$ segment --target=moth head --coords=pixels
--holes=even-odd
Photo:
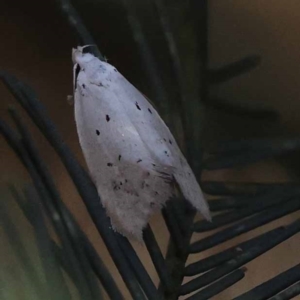
[[[73,47],[72,52],[72,58],[74,66],[76,64],[77,64],[81,67],[83,65],[89,62],[96,57],[92,54],[88,53],[84,53],[83,49],[90,46],[88,45],[86,46],[82,46],[84,47],[78,46],[75,50]]]
[[[73,71],[74,69],[74,86],[76,89],[76,80],[78,75],[80,71],[84,71],[85,76],[89,77],[90,81],[102,83],[102,79],[109,79],[110,77],[114,77],[117,72],[118,72],[116,68],[108,63],[99,59],[92,54],[87,52],[89,51],[86,48],[90,47],[90,44],[85,46],[79,46],[72,50],[72,58],[74,66]]]

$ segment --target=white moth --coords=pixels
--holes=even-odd
[[[178,186],[183,195],[207,220],[211,219],[208,205],[193,173],[171,133],[154,108],[140,92],[118,72],[116,68],[108,63],[101,61],[93,55],[88,53],[83,53],[83,47],[79,47],[72,52],[74,67],[74,95],[75,117],[80,144],[91,175],[107,213],[111,219],[113,229],[126,236],[141,240],[143,231],[153,213],[161,209],[168,199],[174,195]]]

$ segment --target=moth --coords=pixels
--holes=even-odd
[[[176,190],[180,190],[183,197],[193,205],[207,220],[211,220],[209,208],[194,174],[170,131],[155,109],[142,93],[137,90],[115,67],[106,62],[100,60],[92,54],[83,52],[83,47],[78,47],[72,51],[74,67],[74,98],[75,118],[79,140],[90,174],[97,188],[101,200],[111,221],[113,229],[127,237],[142,240],[142,231],[146,226],[151,216],[162,208],[164,204],[176,194]]]

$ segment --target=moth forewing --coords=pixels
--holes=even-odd
[[[209,210],[198,183],[191,169],[186,161],[170,131],[146,97],[141,93],[118,72],[116,68],[106,62],[101,61],[90,53],[82,53],[82,47],[73,51],[74,70],[75,118],[80,144],[92,178],[96,186],[102,202],[111,220],[113,228],[127,237],[142,239],[142,231],[146,226],[150,217],[164,205],[176,192],[174,181],[175,180],[185,198],[208,219],[210,218]]]

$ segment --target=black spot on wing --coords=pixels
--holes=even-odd
[[[107,162],[107,166],[112,167],[113,165],[113,164],[109,162],[108,164]]]
[[[144,187],[149,188],[149,184],[145,181],[143,181],[142,184],[142,189],[146,188]]]
[[[149,113],[152,114],[152,112],[150,108],[148,108]]]
[[[100,135],[100,131],[98,130],[96,130],[96,134],[99,136]]]
[[[110,120],[110,116],[108,115],[106,115],[106,121],[109,122]]]
[[[121,188],[117,183],[117,182],[113,180],[112,182],[112,186],[114,191],[120,190]]]
[[[119,162],[120,161],[122,156],[120,154],[118,157]]]
[[[138,110],[142,110],[141,109],[137,102],[135,104]]]
[[[85,89],[86,88],[85,84],[82,84],[82,88]]]
[[[164,182],[170,184],[174,179],[172,174],[168,172],[166,172],[161,169],[157,169],[156,172],[158,174],[154,175],[162,179],[163,179]]]
[[[142,159],[138,159],[140,160],[137,160],[137,164],[138,163],[142,162]]]

